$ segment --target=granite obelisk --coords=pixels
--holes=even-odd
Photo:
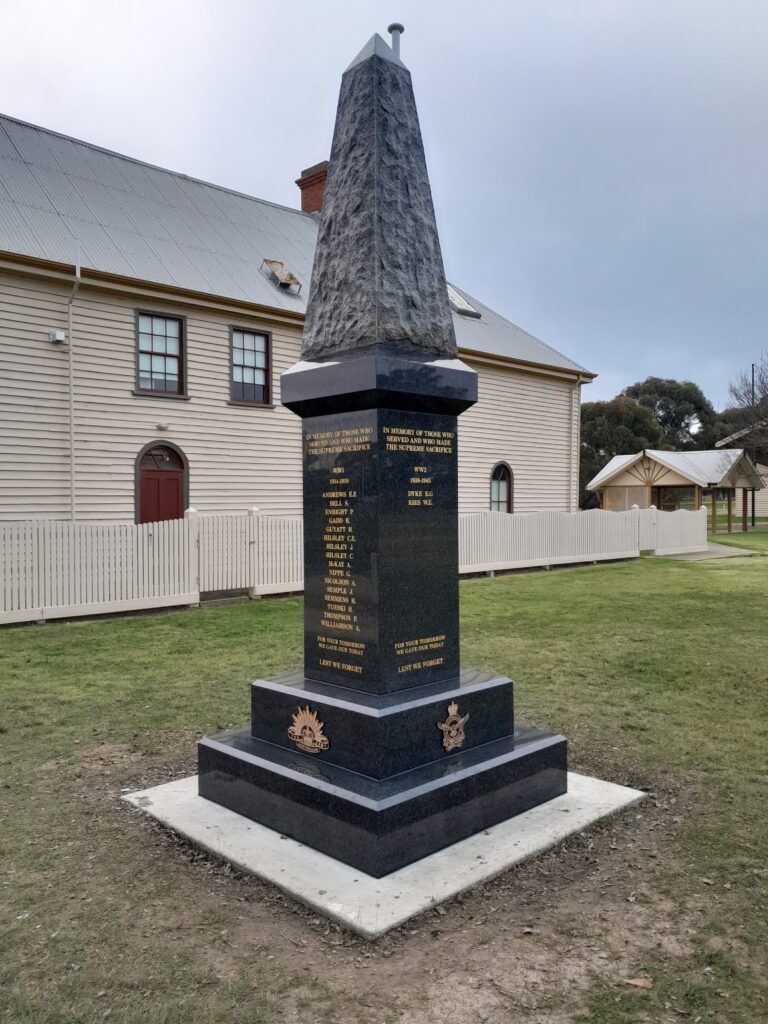
[[[303,671],[251,685],[251,728],[201,740],[199,747],[199,794],[378,877],[566,791],[565,738],[514,726],[513,687],[509,678],[460,670],[458,595],[457,417],[477,400],[477,374],[458,359],[423,147],[409,71],[385,42],[375,35],[343,75],[307,312],[301,360],[281,377],[281,401],[302,418],[305,552],[305,655]]]

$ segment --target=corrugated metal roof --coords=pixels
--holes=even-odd
[[[721,440],[716,442],[716,447],[719,448],[733,441],[754,433],[760,432],[764,429],[768,428],[768,417],[755,422],[748,426],[736,432]]]
[[[647,450],[646,454],[668,468],[702,485],[727,485],[729,474],[742,459],[748,461],[742,448],[683,452],[672,452],[653,450]],[[750,469],[755,470],[750,461]]]
[[[617,475],[621,471],[625,470],[642,458],[643,452],[632,455],[618,455],[613,457],[606,465],[585,487],[589,490],[596,490],[608,480]]]
[[[72,265],[77,261],[78,247],[83,268],[303,313],[309,288],[318,224],[316,217],[153,166],[0,114],[0,251]],[[477,318],[453,313],[459,348],[579,373],[589,372],[461,290],[457,289],[481,315]],[[299,296],[277,289],[260,270],[262,259],[279,259],[303,283]]]
[[[480,318],[454,314],[454,320],[458,343],[461,348],[509,358],[511,348],[516,359],[551,367],[563,368],[577,372],[588,373],[584,368],[545,343],[533,336],[473,297],[462,289],[452,285],[480,314]]]
[[[742,449],[731,449],[688,451],[665,451],[649,449],[634,455],[617,455],[587,485],[587,489],[596,490],[643,457],[644,455],[702,487],[715,486],[735,486],[737,478],[750,478],[750,485],[758,489],[763,486],[753,464]]]

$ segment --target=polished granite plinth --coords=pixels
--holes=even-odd
[[[506,677],[465,670],[459,676],[444,683],[424,685],[395,693],[375,694],[309,680],[300,672],[290,673],[272,680],[257,680],[251,686],[251,736],[292,752],[297,749],[288,732],[287,725],[300,706],[309,706],[322,722],[328,747],[312,754],[312,765],[332,764],[375,779],[383,779],[415,768],[426,763],[446,760],[451,754],[444,746],[440,722],[446,719],[449,705],[455,701],[467,720],[461,749],[465,751],[511,735],[514,716],[512,682]]]
[[[462,839],[566,792],[566,739],[532,729],[517,728],[514,734],[383,779],[375,779],[254,738],[248,729],[201,740],[198,749],[200,795],[377,878],[383,876]]]

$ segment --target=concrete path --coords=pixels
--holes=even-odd
[[[706,550],[662,556],[673,560],[694,561],[711,560],[715,559],[739,557],[750,557],[759,554],[759,552],[710,542]]]

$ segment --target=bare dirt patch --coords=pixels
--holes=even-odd
[[[657,884],[662,863],[670,856],[681,821],[693,811],[698,794],[659,784],[643,803],[441,907],[424,914],[372,944],[328,922],[271,886],[232,869],[119,802],[121,791],[155,784],[194,770],[181,746],[161,761],[124,746],[99,746],[86,751],[73,779],[76,794],[133,836],[140,832],[146,859],[171,866],[179,893],[147,907],[146,936],[179,935],[218,979],[230,981],[251,970],[282,978],[281,993],[272,1013],[276,1019],[341,1022],[398,1020],[410,1024],[529,1021],[544,1024],[574,1021],[595,976],[621,987],[647,952],[673,957],[688,955],[699,914],[662,895]],[[649,789],[653,780],[635,777],[618,780]]]

